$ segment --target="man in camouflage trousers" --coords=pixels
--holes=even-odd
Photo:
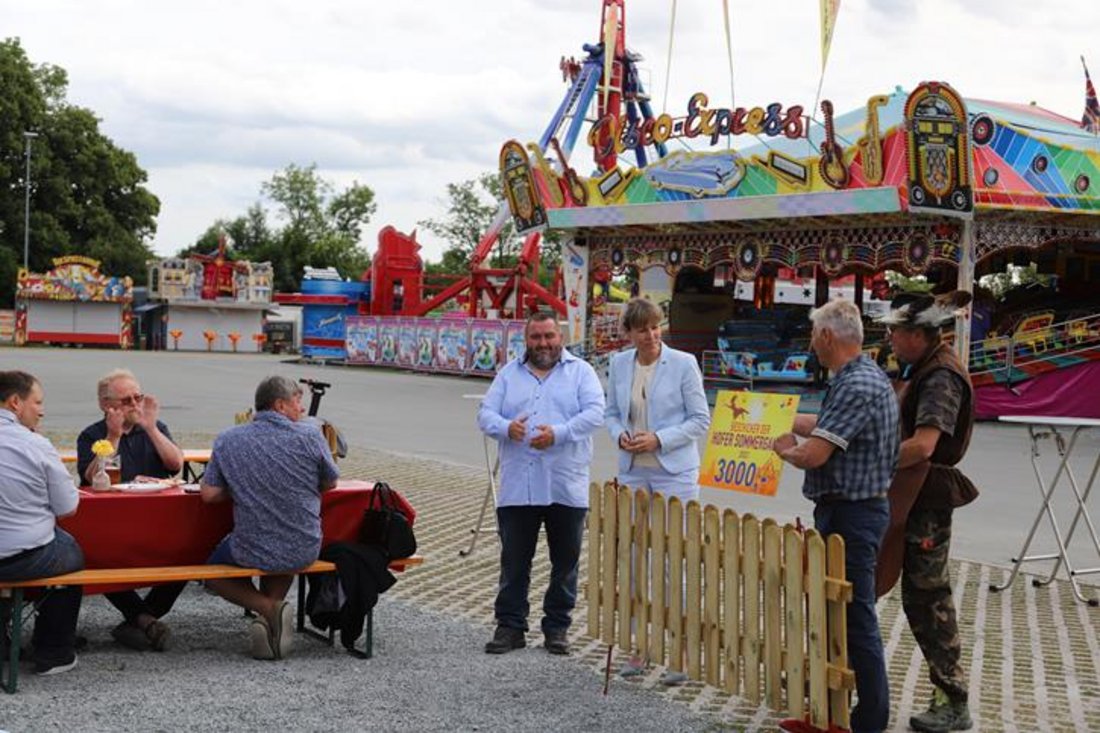
[[[973,426],[973,390],[968,373],[951,348],[941,340],[940,327],[953,320],[954,310],[970,301],[967,293],[955,293],[936,299],[929,295],[901,296],[891,303],[891,312],[883,318],[894,352],[903,366],[899,395],[902,439],[897,469],[910,469],[926,462],[927,472],[905,522],[902,568],[902,601],[909,624],[925,658],[935,690],[929,710],[909,718],[910,728],[931,733],[970,729],[972,723],[968,707],[968,683],[960,662],[961,648],[948,564],[953,509],[974,500],[978,490],[955,466],[966,453]]]

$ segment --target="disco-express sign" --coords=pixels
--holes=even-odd
[[[622,116],[617,121],[614,115],[606,115],[595,123],[589,132],[588,141],[600,157],[618,153],[638,147],[663,143],[672,138],[688,138],[707,137],[714,146],[723,136],[745,134],[776,136],[783,135],[792,139],[804,137],[803,107],[799,105],[791,106],[784,111],[781,103],[773,103],[764,108],[707,109],[708,96],[700,91],[692,96],[688,104],[687,117],[674,118],[666,113],[650,119],[632,121]]]

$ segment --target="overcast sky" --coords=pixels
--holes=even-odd
[[[297,0],[145,0],[0,0],[4,36],[19,36],[32,62],[57,64],[69,71],[69,100],[94,110],[114,143],[135,153],[162,205],[154,248],[167,255],[191,243],[218,217],[234,218],[259,198],[260,184],[288,164],[317,164],[320,174],[342,186],[356,180],[375,190],[378,211],[361,243],[373,252],[378,229],[387,224],[409,232],[419,220],[443,215],[445,186],[495,168],[500,145],[510,138],[537,140],[566,91],[557,65],[562,55],[582,56],[582,44],[597,42],[600,0],[396,0]],[[864,104],[868,96],[934,79],[950,82],[964,97],[1037,103],[1075,119],[1082,114],[1084,86],[1079,54],[1100,74],[1100,2],[1093,0],[843,0],[822,95],[833,100],[838,113]],[[812,104],[820,73],[818,0],[730,0],[735,90],[739,106]],[[680,116],[692,92],[707,91],[713,106],[729,106],[730,85],[720,0],[679,0],[668,76],[671,0],[626,0],[627,45],[645,57],[640,66],[658,112],[667,93],[669,111]],[[573,165],[582,172],[591,168],[590,151],[579,142]],[[438,259],[443,244],[422,231],[427,259]]]

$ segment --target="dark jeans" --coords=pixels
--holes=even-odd
[[[120,591],[105,594],[108,601],[121,612],[128,623],[135,624],[139,615],[146,614],[158,619],[167,614],[180,594],[186,586],[185,582],[153,586],[143,599],[135,590]]]
[[[853,598],[847,611],[848,655],[855,677],[858,701],[850,716],[852,733],[882,732],[889,723],[889,689],[882,642],[875,607],[875,566],[882,539],[889,522],[889,505],[886,498],[850,502],[817,503],[814,510],[815,528],[824,535],[836,533],[844,539],[847,579],[853,584]]]
[[[545,524],[551,564],[550,581],[544,598],[541,628],[544,633],[565,632],[571,624],[571,613],[576,603],[579,558],[587,509],[554,504],[547,506],[507,506],[497,508],[498,528],[502,544],[499,588],[494,607],[497,625],[527,631],[528,625],[530,573],[541,525]]]
[[[49,665],[69,661],[73,655],[76,625],[83,594],[82,587],[76,586],[44,591],[37,605],[38,613],[32,638],[35,661]],[[84,557],[81,549],[73,537],[60,528],[55,528],[55,539],[45,545],[0,562],[0,580],[26,580],[52,576],[84,569]],[[4,617],[9,616],[9,609],[4,609]]]

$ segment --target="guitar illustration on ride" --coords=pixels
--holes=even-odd
[[[824,120],[825,138],[821,145],[821,156],[819,162],[819,171],[822,178],[828,185],[836,189],[843,189],[848,185],[850,178],[849,172],[844,162],[843,151],[836,141],[833,121],[834,109],[831,101],[823,100],[821,104]]]

